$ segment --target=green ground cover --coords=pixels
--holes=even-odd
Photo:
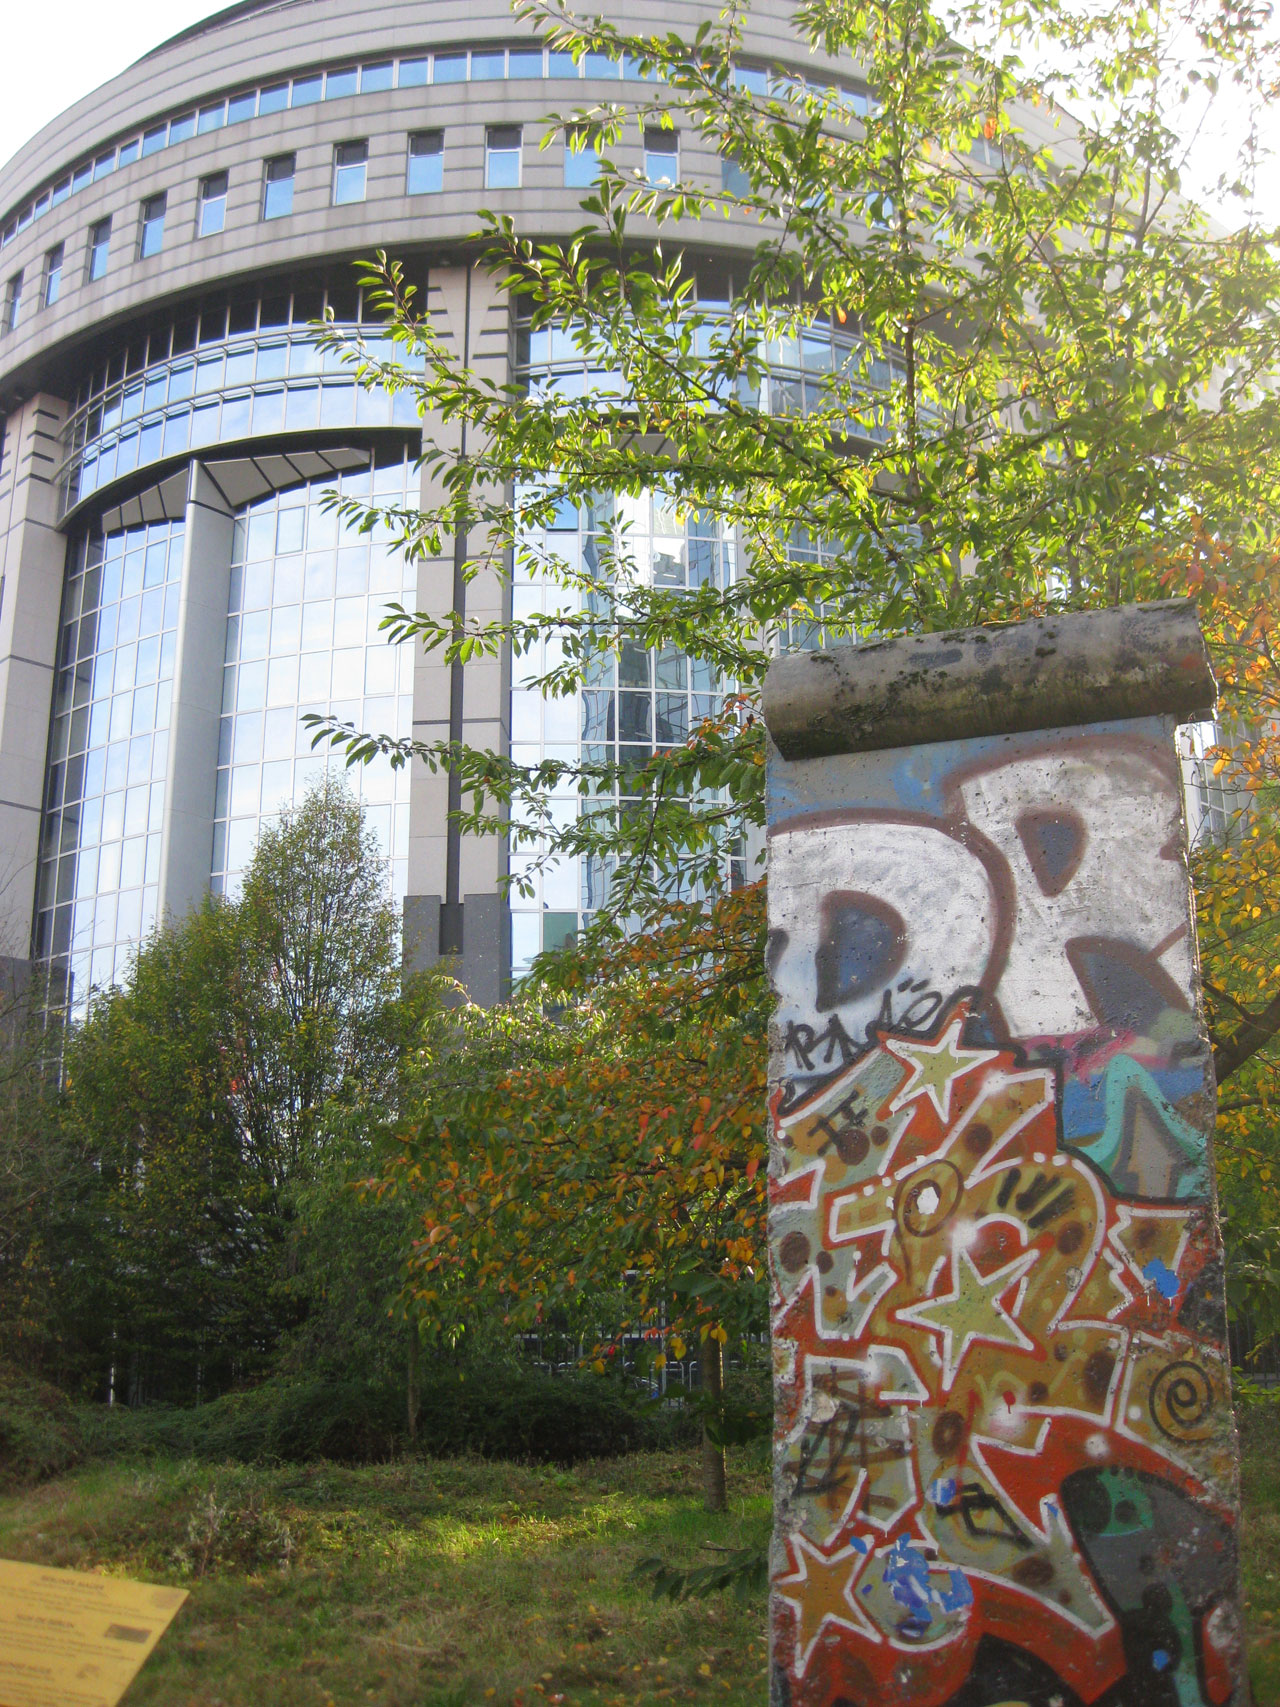
[[[633,1707],[674,1700],[762,1707],[766,1697],[764,1596],[659,1603],[630,1575],[639,1559],[655,1554],[686,1564],[711,1560],[706,1542],[733,1549],[763,1542],[769,1526],[769,1486],[763,1455],[732,1467],[730,1510],[716,1519],[701,1512],[696,1454],[670,1451],[585,1463],[570,1471],[468,1460],[410,1461],[355,1468],[328,1465],[263,1467],[172,1461],[94,1463],[0,1502],[0,1556],[81,1569],[102,1569],[187,1586],[192,1597],[126,1698],[126,1707],[482,1707]],[[1280,1455],[1275,1428],[1251,1428],[1245,1456],[1244,1586],[1256,1707],[1280,1707]]]
[[[1280,1425],[1275,1406],[1269,1404],[1261,1416],[1246,1416],[1243,1473],[1242,1585],[1255,1707],[1280,1707]]]
[[[0,1556],[79,1569],[101,1569],[189,1587],[192,1596],[125,1700],[131,1707],[335,1707],[373,1703],[380,1707],[539,1707],[542,1702],[625,1707],[690,1698],[760,1707],[766,1693],[763,1601],[726,1598],[671,1606],[630,1578],[637,1560],[656,1554],[693,1564],[712,1560],[704,1542],[735,1548],[764,1542],[769,1526],[769,1490],[763,1456],[732,1471],[729,1512],[711,1519],[701,1511],[697,1457],[688,1451],[587,1462],[570,1471],[467,1460],[416,1461],[352,1468],[324,1464],[267,1468],[174,1462],[93,1464],[0,1503]]]

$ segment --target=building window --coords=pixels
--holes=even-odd
[[[443,186],[443,131],[436,130],[410,134],[408,141],[408,156],[406,193],[412,195],[442,192]]]
[[[234,526],[222,722],[223,736],[214,801],[211,883],[216,892],[234,893],[265,821],[296,802],[327,761],[313,752],[299,716],[313,705],[345,704],[362,726],[392,727],[398,735],[412,730],[411,658],[399,660],[376,632],[385,601],[414,596],[416,570],[395,550],[343,524],[324,500],[327,490],[381,505],[403,506],[417,482],[413,465],[398,457],[381,467],[323,476],[307,486],[255,500],[239,513]],[[365,824],[389,859],[393,893],[402,897],[407,884],[408,790],[406,775],[381,756],[352,779],[364,802]]]
[[[23,273],[19,271],[8,280],[5,295],[3,328],[7,333],[15,330],[20,323],[23,288]]]
[[[368,144],[364,139],[336,144],[334,152],[332,198],[333,205],[343,205],[365,200]]]
[[[266,220],[287,216],[292,210],[295,164],[295,155],[291,153],[266,160],[265,167],[263,207],[262,218]]]
[[[36,946],[64,997],[82,1014],[91,986],[104,987],[123,974],[138,943],[156,920],[170,713],[185,524],[179,519],[103,534],[93,529],[72,542],[68,551],[37,905]],[[92,869],[92,882],[77,888],[76,875]]]
[[[44,271],[43,302],[46,307],[52,307],[59,299],[64,253],[64,245],[60,243],[46,253]]]
[[[111,218],[109,217],[93,224],[90,229],[86,274],[90,282],[101,279],[105,274],[107,267],[109,244],[111,232]]]
[[[598,150],[585,128],[576,126],[567,129],[563,160],[563,182],[566,188],[588,187],[598,182],[600,158]]]
[[[721,179],[722,189],[729,194],[740,197],[749,196],[752,192],[751,180],[745,169],[731,152],[726,152],[721,157]]]
[[[493,189],[517,188],[521,186],[522,131],[520,126],[491,126],[486,129],[486,160],[485,187]]]
[[[645,155],[645,177],[648,184],[674,186],[678,178],[678,134],[675,130],[661,127],[646,127],[644,133]]]
[[[203,237],[219,233],[224,229],[228,188],[228,173],[223,171],[201,179],[199,190],[197,224],[197,236]]]
[[[138,256],[140,260],[147,258],[161,251],[163,243],[164,220],[166,208],[166,194],[162,192],[144,200],[141,205],[141,217]]]

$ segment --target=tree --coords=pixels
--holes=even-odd
[[[632,32],[543,0],[520,13],[564,49],[628,57],[645,76],[628,101],[553,116],[546,134],[605,151],[578,233],[564,244],[530,239],[509,219],[485,215],[475,257],[512,295],[530,375],[505,387],[463,369],[392,260],[367,268],[403,360],[386,362],[346,347],[367,383],[414,391],[428,415],[467,423],[467,456],[428,442],[425,457],[441,499],[422,513],[343,508],[362,525],[387,524],[411,553],[439,555],[447,535],[463,542],[469,575],[493,569],[551,589],[542,610],[496,621],[395,611],[388,632],[458,663],[510,647],[544,697],[626,689],[618,670],[680,660],[721,689],[720,707],[686,735],[668,730],[643,760],[614,746],[528,766],[467,746],[402,742],[337,724],[319,727],[356,762],[379,751],[453,771],[467,792],[463,828],[511,835],[515,884],[566,855],[612,881],[592,924],[597,936],[643,926],[681,898],[709,921],[763,815],[764,742],[755,700],[771,653],[796,641],[948,627],[1183,593],[1201,597],[1232,695],[1231,658],[1261,643],[1257,615],[1277,563],[1279,274],[1274,234],[1245,219],[1230,231],[1212,226],[1183,191],[1188,112],[1223,104],[1255,116],[1275,74],[1262,18],[1187,0],[1179,7],[975,4],[935,10],[919,0],[812,0],[794,14],[801,43],[851,62],[856,84],[740,66],[741,13],[733,7],[688,38]],[[1252,914],[1277,855],[1271,818],[1258,815],[1251,836],[1202,861],[1206,921],[1223,925],[1212,1015],[1223,1073],[1263,1074],[1276,1058],[1280,971]],[[618,162],[638,121],[697,135],[722,155],[724,179],[647,184]],[[728,281],[699,237],[724,212],[760,222],[749,259]],[[656,567],[636,518],[651,502],[685,543],[679,572]],[[509,1153],[485,1181],[498,1203],[520,1169]],[[1265,754],[1253,711],[1236,697],[1246,751]],[[755,1043],[744,1041],[737,1084],[749,1084]],[[625,1226],[613,1236],[618,1268],[629,1246]],[[576,793],[576,814],[548,805]],[[644,1176],[621,1157],[619,1179]]]
[[[364,828],[359,805],[341,785],[326,780],[262,836],[237,899],[212,899],[188,918],[160,929],[139,952],[126,987],[105,992],[66,1041],[66,1121],[91,1162],[91,1254],[84,1263],[105,1296],[97,1354],[103,1384],[132,1403],[148,1397],[200,1398],[266,1369],[286,1329],[300,1321],[312,1301],[298,1279],[316,1268],[300,1259],[299,1193],[334,1168],[339,1116],[359,1113],[368,1142],[393,1113],[404,1030],[398,936],[378,847]]]
[[[1219,1081],[1226,1084],[1218,1110],[1218,1176],[1228,1235],[1228,1296],[1234,1315],[1241,1319],[1246,1355],[1259,1355],[1274,1347],[1280,1332],[1280,1151],[1274,1118],[1280,1096],[1280,1054],[1274,1045],[1280,1008],[1280,785],[1280,655],[1276,630],[1277,560],[1260,553],[1250,574],[1229,573],[1214,540],[1202,541],[1191,573],[1204,623],[1213,643],[1221,697],[1218,745],[1210,752],[1214,775],[1225,784],[1229,816],[1218,839],[1205,838],[1194,857],[1202,967]]]
[[[380,750],[459,772],[472,800],[466,827],[507,833],[537,864],[569,853],[609,864],[614,885],[600,915],[618,921],[682,893],[720,890],[732,851],[762,816],[761,732],[750,712],[771,651],[817,626],[830,638],[950,626],[1194,590],[1206,545],[1226,583],[1243,587],[1275,555],[1278,259],[1263,229],[1215,230],[1182,193],[1179,102],[1213,86],[1240,109],[1264,92],[1273,66],[1258,22],[1186,1],[1182,11],[971,4],[944,16],[917,0],[799,6],[800,42],[856,63],[858,89],[738,69],[741,16],[733,9],[688,40],[631,33],[544,0],[520,11],[570,52],[628,56],[651,76],[632,101],[555,116],[547,135],[624,147],[633,119],[674,123],[720,150],[726,180],[647,184],[605,157],[579,232],[563,245],[524,238],[510,219],[485,216],[477,259],[509,289],[531,347],[553,329],[592,383],[495,385],[461,366],[391,262],[372,269],[403,364],[344,347],[368,383],[414,390],[425,409],[469,423],[467,456],[428,443],[425,458],[444,496],[423,513],[342,507],[364,526],[385,520],[411,553],[437,552],[448,533],[469,541],[468,573],[507,563],[515,581],[547,580],[557,592],[548,611],[494,622],[399,611],[386,622],[391,635],[462,661],[511,646],[520,660],[547,639],[552,663],[529,672],[545,696],[596,687],[627,649],[688,659],[737,695],[688,739],[660,740],[650,762],[591,756],[524,767],[487,751],[388,739],[338,724],[324,730],[354,761]],[[651,494],[696,543],[736,535],[738,563],[669,584],[633,544],[634,505]],[[728,294],[694,250],[699,224],[726,211],[758,219],[763,232]],[[1068,70],[1026,68],[1000,43],[1011,31]],[[547,795],[571,790],[582,802],[569,822],[547,814]],[[573,551],[558,550],[557,520],[579,520]],[[1168,44],[1178,36],[1195,44],[1180,68]],[[1064,115],[1068,96],[1091,117],[1087,128]]]
[[[419,1223],[408,1263],[407,1307],[438,1334],[475,1322],[487,1296],[500,1304],[505,1325],[514,1332],[565,1324],[601,1375],[638,1336],[648,1352],[631,1359],[644,1374],[699,1345],[708,1420],[705,1461],[707,1505],[724,1506],[722,1347],[767,1323],[764,1241],[766,996],[758,971],[764,920],[758,884],[704,908],[679,906],[659,929],[613,944],[590,944],[561,958],[557,994],[573,1002],[548,1016],[540,989],[495,1012],[464,1008],[433,1033],[402,1148],[370,1191],[407,1199]]]
[[[263,831],[230,916],[238,926],[227,1013],[232,1108],[244,1143],[274,1191],[311,1164],[325,1108],[358,1097],[386,1105],[394,1090],[400,1042],[385,1020],[401,989],[399,922],[376,841],[364,826],[361,809],[342,783],[327,776],[310,791],[300,807]]]
[[[42,981],[25,979],[0,992],[0,1358],[68,1388],[76,1387],[83,1373],[83,1349],[99,1298],[86,1257],[91,1246],[91,1224],[84,1216],[93,1178],[88,1160],[67,1124],[43,1018]]]

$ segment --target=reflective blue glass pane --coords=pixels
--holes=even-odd
[[[325,81],[325,99],[333,99],[354,95],[357,91],[359,75],[357,66],[327,73]]]

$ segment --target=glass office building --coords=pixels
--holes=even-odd
[[[309,329],[324,312],[377,350],[379,329],[365,317],[353,263],[380,248],[402,258],[440,332],[488,377],[572,393],[594,383],[569,339],[528,332],[467,246],[481,204],[551,238],[576,230],[596,162],[589,148],[539,146],[552,111],[646,90],[637,65],[589,55],[579,63],[521,30],[504,0],[467,8],[432,0],[355,11],[338,0],[243,0],[158,47],[37,134],[0,173],[0,971],[41,963],[72,1010],[123,973],[154,923],[235,886],[264,823],[297,802],[325,764],[301,719],[315,711],[394,735],[460,739],[527,758],[583,753],[627,764],[684,735],[726,689],[681,658],[623,652],[577,701],[543,699],[525,679],[534,660],[488,659],[453,668],[385,641],[378,626],[389,601],[444,615],[453,607],[453,542],[410,566],[380,536],[343,532],[324,493],[412,504],[432,496],[416,463],[423,442],[448,444],[451,424],[418,414],[414,398],[364,390]],[[494,1002],[538,948],[561,941],[599,904],[609,872],[566,861],[507,902],[508,848],[450,827],[445,777],[381,762],[352,773],[403,912],[407,954],[420,965],[450,951],[474,997]],[[662,585],[689,586],[734,574],[734,543],[698,516],[679,521],[649,500],[627,517],[649,570]],[[861,120],[871,108],[852,66],[786,52],[788,11],[770,0],[746,23],[738,78],[763,93],[773,78],[819,82]],[[614,152],[625,167],[722,183],[733,167],[695,136],[649,126]],[[774,406],[793,409],[849,352],[836,328],[773,354]],[[759,237],[754,221],[729,219],[698,229],[698,275],[714,297]],[[469,611],[481,620],[545,600],[543,586],[482,574],[468,588]],[[715,13],[705,0],[670,0],[668,24],[691,30]],[[593,517],[576,517],[555,544],[579,554],[593,551]]]
[[[519,31],[505,0],[409,0],[356,10],[341,0],[243,0],[157,48],[43,129],[0,172],[0,979],[22,977],[34,960],[48,968],[72,1009],[122,972],[151,925],[235,885],[262,825],[299,800],[322,764],[300,719],[325,711],[377,731],[486,746],[526,759],[576,754],[639,763],[654,746],[679,741],[726,689],[681,658],[622,652],[576,701],[543,699],[525,679],[538,660],[485,659],[452,668],[384,642],[377,625],[392,600],[443,617],[453,608],[453,542],[409,566],[377,535],[345,535],[322,500],[327,491],[412,504],[436,496],[416,462],[423,443],[450,446],[453,423],[418,415],[413,398],[364,391],[308,328],[323,313],[377,347],[352,264],[381,248],[402,259],[437,327],[463,359],[491,379],[578,394],[597,382],[568,336],[531,331],[475,261],[469,240],[481,205],[551,239],[577,230],[595,165],[588,149],[539,146],[551,113],[647,91],[636,65],[561,53]],[[354,776],[403,912],[407,955],[422,965],[449,951],[474,998],[491,1003],[538,948],[561,941],[599,904],[609,872],[571,861],[534,878],[532,896],[506,897],[509,849],[450,827],[447,779],[422,767],[372,766]],[[874,115],[852,65],[789,51],[789,9],[765,0],[745,18],[737,78],[762,94],[773,79],[818,84],[858,123]],[[679,520],[648,499],[626,516],[643,564],[661,585],[693,586],[735,574],[735,543],[697,515]],[[770,350],[767,408],[803,410],[814,389],[856,357],[852,329],[833,325]],[[623,169],[732,187],[734,167],[697,134],[642,126],[613,151]],[[689,228],[702,300],[723,300],[760,227],[737,215]],[[468,586],[469,612],[479,620],[538,607],[548,588],[486,572]],[[664,25],[691,31],[717,10],[705,0],[664,0]],[[596,519],[576,515],[553,544],[563,553],[591,554]]]

